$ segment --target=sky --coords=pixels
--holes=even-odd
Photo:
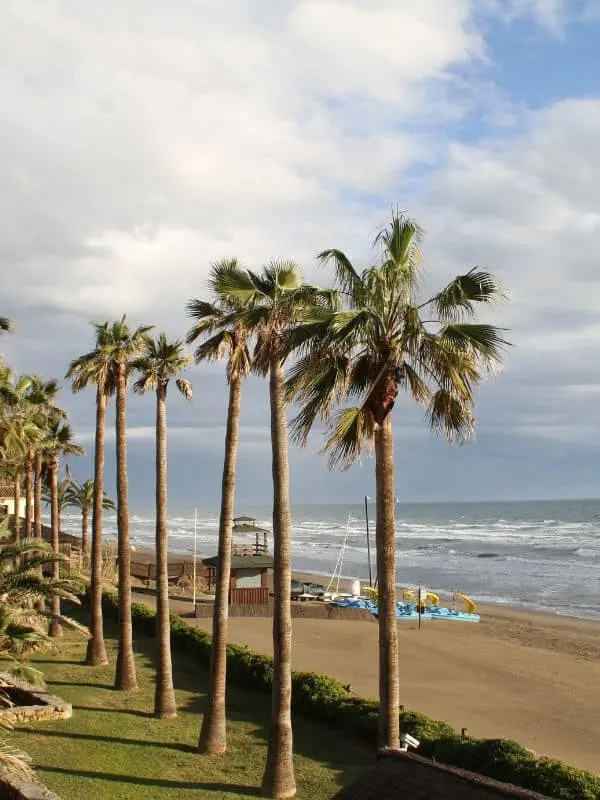
[[[427,232],[423,247],[428,286],[441,286],[457,273],[480,265],[493,272],[511,297],[490,316],[512,343],[503,371],[489,379],[476,395],[476,440],[461,448],[431,436],[420,411],[401,398],[394,409],[397,496],[404,501],[598,497],[600,444],[600,0],[281,0],[277,3],[237,0],[208,1],[108,0],[99,5],[67,0],[5,0],[0,31],[0,138],[0,225],[1,313],[15,321],[16,334],[2,337],[0,349],[16,371],[63,378],[70,361],[93,346],[91,322],[127,316],[132,324],[153,324],[175,339],[187,332],[186,301],[208,297],[205,282],[212,261],[232,256],[257,269],[271,258],[292,258],[302,265],[306,279],[327,284],[328,276],[315,262],[315,253],[332,246],[344,250],[358,266],[369,264],[373,234],[396,206],[418,220]],[[169,487],[171,507],[218,506],[227,396],[222,366],[191,368],[195,400],[186,405],[173,386],[169,399]],[[374,492],[374,459],[367,457],[347,472],[329,472],[316,434],[305,449],[290,448],[292,503],[353,503]],[[267,384],[252,377],[243,390],[237,505],[268,504],[272,498]],[[134,396],[128,400],[130,499],[133,508],[149,508],[153,501],[154,398]],[[73,395],[65,380],[60,398],[88,455],[70,465],[80,479],[93,475],[94,391]],[[114,485],[114,431],[108,430],[107,489]]]

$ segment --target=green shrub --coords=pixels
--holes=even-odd
[[[562,800],[600,800],[600,777],[551,759],[539,758],[516,742],[497,739],[477,739],[459,736],[447,723],[431,719],[417,712],[403,711],[400,716],[401,729],[420,740],[419,754],[440,762],[465,769]],[[378,718],[378,703],[374,700],[351,695],[338,680],[330,676],[296,671],[292,676],[293,686],[292,701],[294,711],[314,720],[320,721],[375,745],[377,740]],[[228,679],[241,686],[267,692],[271,690],[273,675],[273,662],[271,658],[254,652],[245,647],[229,645],[227,649]],[[193,656],[201,667],[209,666],[212,640],[208,633],[187,625],[179,616],[171,615],[171,640],[173,648]],[[150,636],[155,636],[155,614],[145,606],[134,603],[132,609],[134,629]],[[117,595],[108,593],[103,595],[103,611],[115,620],[118,613]]]

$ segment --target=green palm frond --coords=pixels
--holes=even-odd
[[[510,345],[502,335],[501,330],[494,326],[483,324],[462,324],[447,325],[440,330],[439,337],[444,343],[456,349],[466,349],[476,357],[482,360],[486,367],[491,370],[496,369],[501,364],[503,352]]]
[[[335,249],[329,249],[318,254],[317,259],[324,265],[333,264],[336,283],[340,290],[342,292],[356,298],[360,297],[364,291],[364,287],[361,278],[348,258],[342,251]]]
[[[504,299],[506,295],[494,277],[488,272],[477,268],[473,268],[465,274],[456,276],[453,280],[429,301],[441,321],[459,321],[464,316],[473,317],[476,312],[475,303],[492,303]]]
[[[288,402],[298,399],[302,409],[290,425],[292,439],[301,444],[305,443],[313,423],[315,419],[326,419],[333,400],[343,394],[348,378],[348,360],[344,355],[331,354],[321,357],[317,354],[311,354],[292,366],[286,381],[286,398]]]
[[[324,451],[329,453],[328,461],[330,468],[340,467],[342,469],[347,469],[360,458],[365,447],[370,448],[373,439],[374,427],[373,417],[365,407],[345,408],[338,412],[334,418],[331,434],[325,443]]]
[[[217,294],[243,304],[250,302],[261,289],[253,275],[249,270],[228,269],[224,268],[215,268],[213,283],[213,289]]]
[[[426,382],[410,364],[405,363],[399,372],[399,385],[407,390],[415,402],[420,405],[424,405],[429,402],[431,395],[431,390]]]
[[[212,264],[208,282],[209,288],[214,297],[214,303],[201,300],[190,300],[187,305],[188,315],[196,321],[185,338],[188,344],[194,342],[201,337],[206,337],[195,350],[194,357],[196,362],[227,359],[227,379],[244,378],[249,374],[251,367],[251,358],[249,350],[250,331],[242,316],[248,305],[248,297],[254,297],[256,288],[250,275],[241,265],[238,259],[225,259]],[[242,300],[236,292],[230,293],[230,286],[235,285],[239,290],[241,282],[242,288]]]
[[[194,357],[197,363],[204,361],[212,362],[221,360],[232,353],[234,345],[234,337],[231,330],[220,330],[212,336],[201,343],[194,352]]]
[[[76,507],[82,510],[91,510],[93,506],[94,494],[94,479],[88,479],[80,484],[73,480],[67,490],[68,506]],[[104,491],[103,504],[103,508],[111,510],[115,510],[115,505],[112,499]]]

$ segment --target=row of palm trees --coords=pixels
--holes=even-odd
[[[219,565],[213,621],[213,640],[208,707],[203,719],[199,745],[201,752],[222,753],[226,748],[225,700],[228,599],[241,385],[251,370],[269,379],[272,456],[274,559],[273,682],[271,732],[262,789],[266,796],[287,797],[295,795],[291,710],[291,587],[288,437],[286,407],[293,400],[299,408],[291,429],[293,439],[304,446],[315,423],[324,423],[328,432],[324,446],[331,467],[349,468],[369,448],[375,453],[377,573],[379,577],[379,745],[399,748],[399,680],[395,582],[395,495],[392,410],[400,389],[425,409],[429,428],[451,440],[466,441],[474,430],[474,391],[486,373],[499,368],[506,341],[497,326],[474,322],[477,307],[504,298],[499,285],[488,271],[476,268],[451,280],[442,290],[427,297],[420,297],[422,275],[421,230],[415,222],[396,212],[374,240],[375,263],[361,271],[338,249],[324,250],[319,256],[320,263],[334,267],[334,288],[324,289],[303,283],[299,268],[291,262],[273,262],[258,275],[233,259],[214,264],[208,281],[213,301],[191,300],[187,310],[195,322],[186,339],[190,343],[203,339],[195,352],[196,361],[226,359],[229,396],[219,533]],[[285,362],[294,357],[285,379]]]
[[[474,427],[474,392],[485,373],[499,366],[506,342],[498,327],[474,321],[477,307],[495,302],[503,296],[498,284],[486,270],[474,269],[453,279],[440,291],[422,298],[421,230],[415,222],[396,212],[374,240],[375,263],[359,271],[342,251],[330,248],[319,255],[320,263],[333,267],[333,287],[324,289],[304,282],[299,267],[292,262],[272,262],[258,273],[232,258],[213,264],[208,282],[210,298],[189,300],[186,308],[193,323],[185,341],[197,344],[194,361],[225,361],[229,392],[219,529],[219,563],[214,611],[208,706],[202,722],[199,752],[222,753],[226,748],[226,655],[229,583],[241,398],[244,379],[252,372],[269,379],[273,486],[274,588],[272,718],[262,790],[267,797],[292,797],[295,793],[291,707],[291,513],[290,509],[287,408],[295,400],[298,411],[291,424],[291,439],[304,445],[314,425],[325,426],[329,466],[347,468],[371,448],[375,453],[377,570],[379,579],[379,642],[380,746],[399,747],[399,700],[398,651],[395,609],[395,497],[392,410],[400,389],[425,409],[430,429],[453,440],[466,441]],[[190,363],[182,341],[169,342],[163,333],[153,340],[148,325],[131,330],[125,317],[115,322],[94,323],[94,349],[73,361],[67,374],[75,392],[94,385],[96,392],[96,427],[91,559],[91,635],[86,660],[90,665],[107,663],[103,636],[101,554],[105,422],[108,400],[116,394],[117,517],[119,568],[119,643],[114,687],[127,690],[137,687],[132,642],[128,515],[126,408],[128,381],[136,373],[135,392],[156,392],[156,514],[158,663],[154,714],[165,718],[176,714],[170,653],[167,579],[166,404],[168,383],[174,379],[185,398],[191,398],[191,386],[180,376]]]

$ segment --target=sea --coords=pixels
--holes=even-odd
[[[514,606],[574,617],[600,619],[600,500],[554,501],[396,504],[398,583],[403,586],[422,587],[443,595],[459,591],[480,602]],[[365,504],[348,505],[298,505],[293,507],[292,568],[321,575],[325,586],[334,572],[344,577],[357,578],[368,584],[370,574]],[[193,554],[195,541],[198,558],[217,553],[218,510],[205,508],[169,509],[169,545],[171,553]],[[130,533],[132,546],[154,547],[154,516],[152,511],[131,514]],[[238,508],[236,514],[254,517],[257,525],[271,531],[271,511],[270,507]],[[375,530],[375,506],[367,504],[371,562],[371,580],[376,578],[374,538]],[[79,533],[79,518],[74,514],[63,514],[62,530]],[[116,537],[116,516],[105,514],[105,537]],[[240,542],[252,539],[248,534],[238,537]]]

